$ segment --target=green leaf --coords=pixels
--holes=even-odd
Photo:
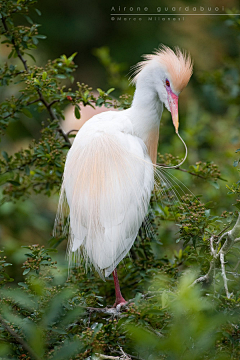
[[[36,309],[36,298],[35,298],[31,296],[31,297],[27,294],[21,289],[13,288],[15,289],[1,289],[0,297],[3,298],[3,297],[8,298],[9,298],[17,304],[26,309]]]
[[[214,206],[214,205],[213,201],[208,201],[210,202],[205,203],[204,207],[205,205],[205,208],[213,208]]]
[[[24,53],[33,59],[34,61],[35,63],[36,61],[35,57],[32,55],[32,54]]]
[[[81,349],[83,349],[83,347],[79,340],[75,340],[70,342],[69,340],[65,340],[62,347],[55,350],[53,354],[52,360],[67,360],[71,358],[73,358],[75,353],[80,352]]]
[[[109,94],[115,90],[115,88],[110,88],[107,92],[107,94]]]
[[[68,59],[70,62],[73,61],[73,60],[77,54],[77,52],[76,52],[72,54]]]
[[[32,20],[29,16],[25,15],[25,19],[32,25],[34,24]]]
[[[78,120],[79,118],[80,120],[81,116],[80,112],[77,106],[75,106],[75,111],[74,109],[75,116]]]
[[[238,202],[232,205],[235,206],[239,211],[240,209],[240,202]]]
[[[23,282],[19,282],[18,285],[27,289],[30,287],[25,283]]]
[[[12,50],[8,56],[8,59],[10,59],[13,55],[15,51],[15,49],[12,49]]]
[[[33,36],[32,39],[34,45],[37,45],[38,44],[38,40],[36,36]]]
[[[35,10],[40,17],[41,15],[41,11],[39,9],[35,8]]]
[[[233,166],[236,167],[238,166],[239,160],[236,160],[233,162]]]
[[[47,79],[47,72],[44,71],[42,74],[42,79],[45,80]]]
[[[165,308],[167,306],[168,302],[168,294],[166,290],[165,289],[162,293],[161,299],[162,303],[162,308]]]
[[[6,172],[8,173],[0,174],[0,185],[2,185],[9,181],[12,177],[13,179],[13,176],[14,174],[10,172]]]
[[[205,216],[208,217],[210,216],[210,209],[206,209],[208,210],[205,210]]]
[[[104,102],[105,101],[101,98],[98,98],[96,102],[96,106],[101,106]]]
[[[23,323],[23,331],[25,332],[26,336],[27,339],[30,346],[37,355],[41,358],[43,358],[44,350],[44,336],[43,329],[32,321],[28,320]]]
[[[97,92],[98,91],[100,96],[103,96],[105,94],[103,90],[99,88],[97,88]]]
[[[45,313],[42,319],[42,323],[43,327],[52,326],[52,324],[58,320],[64,312],[64,308],[63,304],[74,295],[74,290],[72,289],[64,289],[63,291],[54,296],[45,311]]]
[[[209,183],[218,190],[220,188],[218,183],[216,181],[208,180]]]
[[[12,180],[8,180],[8,182],[12,184],[14,186],[20,186],[20,183],[16,181]]]
[[[26,268],[23,272],[23,275],[27,275],[30,271],[31,269],[30,268]]]
[[[45,39],[48,37],[45,35],[37,34],[39,35],[35,35],[36,38],[41,39]]]
[[[31,113],[28,109],[24,108],[21,110],[23,114],[30,118],[32,118],[33,117]]]
[[[30,169],[28,165],[25,166],[25,171],[26,175],[28,175],[29,177],[30,173]]]
[[[61,79],[66,79],[66,75],[62,74],[58,74],[57,73],[56,78]]]
[[[6,151],[2,151],[2,154],[3,158],[7,161],[5,162],[9,162],[9,159],[8,155]]]

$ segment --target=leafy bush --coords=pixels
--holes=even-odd
[[[22,266],[22,281],[17,283],[9,274],[11,267],[5,256],[0,258],[0,358],[5,359],[178,359],[239,359],[239,246],[240,222],[238,212],[226,206],[222,213],[214,213],[211,202],[204,203],[204,197],[191,194],[179,194],[180,190],[173,176],[163,169],[161,175],[161,183],[152,196],[147,226],[142,226],[131,252],[132,260],[128,258],[119,267],[119,276],[124,284],[123,291],[131,300],[126,308],[115,310],[107,306],[113,302],[114,295],[112,282],[103,283],[94,273],[85,274],[82,268],[73,268],[68,272],[65,264],[58,255],[56,248],[65,240],[64,236],[50,238],[50,249],[37,245],[26,246],[26,258]],[[74,92],[69,84],[74,82],[73,74],[76,68],[74,61],[75,53],[70,56],[63,55],[42,67],[34,64],[31,52],[45,36],[38,33],[39,25],[34,23],[30,15],[33,10],[39,15],[39,10],[35,8],[36,0],[0,1],[2,43],[9,47],[8,61],[0,67],[1,86],[10,88],[11,96],[0,103],[0,127],[3,135],[11,123],[25,116],[31,121],[37,113],[42,121],[41,130],[26,148],[12,153],[3,151],[0,161],[0,184],[2,188],[1,203],[14,202],[32,197],[34,193],[52,196],[59,189],[66,155],[71,143],[69,139],[71,133],[65,134],[58,123],[64,118],[63,108],[68,104],[74,106],[76,118],[80,118],[82,106],[103,106],[123,109],[130,106],[131,96],[124,94],[117,100],[110,95],[114,89],[104,90],[98,89],[98,97],[87,84],[76,83]],[[229,73],[239,73],[239,60],[236,59],[215,73],[200,75],[199,82],[217,89],[226,106],[231,107],[239,115],[239,92],[229,92],[228,80],[239,87],[239,77],[229,77]],[[198,179],[203,185],[219,190],[219,183],[223,180],[218,166],[212,161],[198,161],[187,168],[180,167],[176,169],[179,175],[187,175],[189,180]],[[110,80],[121,89],[127,89],[121,74],[122,67],[112,61],[107,48],[102,48],[94,51],[109,71]],[[235,207],[239,210],[239,181],[227,185],[228,196],[235,197]],[[158,162],[164,166],[178,163],[179,158],[167,153],[158,155]],[[239,19],[232,16],[229,26],[239,33]],[[237,157],[232,168],[239,171],[239,161]],[[175,221],[178,227],[177,238],[172,235],[176,230]],[[174,201],[175,194],[179,198]]]

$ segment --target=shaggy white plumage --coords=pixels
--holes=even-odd
[[[137,235],[139,229],[147,213],[151,194],[154,184],[154,170],[156,161],[160,118],[163,110],[163,103],[174,116],[174,126],[178,131],[178,114],[177,103],[180,85],[185,87],[192,73],[190,57],[182,54],[178,48],[176,55],[172,50],[165,47],[152,56],[146,57],[146,63],[140,65],[136,79],[136,90],[131,108],[123,111],[110,111],[96,115],[86,122],[79,131],[67,156],[56,224],[63,223],[64,212],[63,208],[65,196],[70,210],[69,219],[70,233],[68,247],[70,259],[74,258],[78,264],[84,258],[87,264],[93,265],[102,277],[107,276],[112,272],[129,251]],[[176,81],[170,80],[177,74]],[[170,65],[166,67],[168,58]]]

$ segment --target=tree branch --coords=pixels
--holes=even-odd
[[[233,245],[240,240],[239,233],[240,235],[240,214],[239,212],[237,221],[232,229],[222,234],[222,232],[226,230],[226,228],[220,233],[218,234],[219,238],[216,244],[216,248],[214,250],[214,246],[213,242],[216,235],[212,235],[210,239],[210,248],[212,259],[210,262],[210,266],[207,274],[204,275],[195,280],[192,285],[202,282],[207,282],[214,268],[216,260],[219,258],[220,259],[222,276],[224,282],[224,286],[227,298],[231,298],[231,293],[229,293],[228,286],[228,280],[226,276],[225,263],[225,256]],[[219,250],[219,245],[224,237],[227,238]]]
[[[191,286],[192,286],[198,283],[204,282],[208,282],[210,278],[210,276],[214,268],[215,263],[215,259],[212,259],[210,263],[210,266],[208,271],[205,275],[200,277],[193,282]]]
[[[56,103],[60,102],[58,101],[60,100],[55,100],[57,99],[54,100],[50,103],[47,105],[50,107]]]
[[[71,130],[66,133],[67,137],[71,132],[78,132],[80,130],[74,129]]]
[[[207,178],[201,175],[194,173],[182,168],[178,167],[174,168],[174,169],[184,172],[188,173],[192,175],[200,178],[206,180]],[[166,167],[167,169],[168,165],[162,164],[161,164],[157,163],[158,166]]]
[[[126,355],[127,356],[110,356],[102,354],[96,353],[96,357],[97,355],[98,359],[105,360],[103,359],[110,360],[131,360],[131,358]]]
[[[228,286],[227,282],[228,280],[226,276],[225,266],[224,255],[223,251],[220,251],[220,258],[222,273],[223,280],[224,282],[224,286],[227,297],[228,298],[232,297],[231,296],[231,295],[228,290]]]
[[[68,134],[67,134],[59,127],[57,130],[61,135],[64,139],[68,146],[70,148],[72,144],[71,143],[68,137]]]
[[[101,313],[112,316],[113,317],[122,317],[125,315],[122,315],[120,309],[116,308],[106,308],[108,307],[103,308],[99,308],[87,307],[86,309],[89,313],[90,314],[95,312],[100,313]],[[123,306],[125,307],[127,304]]]
[[[19,49],[19,48],[15,42],[15,40],[13,36],[11,36],[11,40],[13,47],[14,47],[19,58],[22,62],[26,71],[28,72],[27,60],[24,59]],[[10,32],[9,31],[6,21],[6,18],[2,17],[2,21],[4,28],[6,32]]]
[[[58,120],[51,107],[54,103],[58,102],[60,100],[54,100],[50,103],[47,103],[47,102],[42,93],[40,89],[37,89],[37,92],[39,96],[39,99],[35,101],[41,101],[44,105],[49,113],[50,116],[52,120]],[[12,35],[11,37],[11,42],[19,58],[23,64],[25,71],[29,73],[29,70],[27,64],[27,60],[24,59],[18,46],[15,41],[14,37]],[[71,143],[68,137],[61,129],[57,129],[58,131],[64,139],[67,144],[68,144],[69,148],[71,147]],[[6,21],[6,18],[2,17],[1,21],[2,19],[3,26],[6,32],[10,32],[9,31]],[[12,115],[8,115],[6,118]]]
[[[97,355],[99,359],[114,360],[131,360],[131,357],[123,351],[122,347],[118,346],[120,347],[120,350],[122,355],[120,357],[118,356],[110,356],[102,354],[96,353],[96,355]]]
[[[40,98],[38,98],[36,99],[31,101],[27,103],[27,107],[28,106],[35,103],[40,101]]]
[[[135,298],[128,300],[125,304],[120,306],[121,305],[116,306],[116,308],[112,307],[111,308],[107,307],[103,308],[99,308],[87,307],[85,308],[90,314],[95,312],[100,313],[102,313],[108,315],[122,317],[126,315],[121,315],[121,309],[128,309],[128,305],[129,305],[134,302]],[[142,295],[142,298],[146,298],[147,294],[146,295]]]
[[[24,349],[29,353],[31,357],[37,360],[42,360],[32,349],[15,331],[11,328],[10,328],[0,314],[0,322],[7,332],[12,336],[13,336],[16,341],[20,344],[21,344]]]

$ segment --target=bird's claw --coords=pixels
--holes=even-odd
[[[129,302],[126,301],[122,302],[118,304],[115,306],[114,306],[119,313],[121,309],[121,307],[125,307],[128,303]]]

